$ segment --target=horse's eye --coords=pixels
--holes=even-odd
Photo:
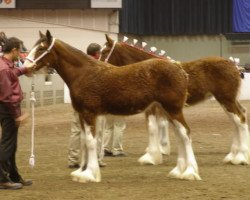
[[[39,52],[43,51],[43,49],[44,48],[40,47],[36,50]]]
[[[105,48],[104,50],[103,48],[102,54],[108,53],[106,52],[109,51]]]

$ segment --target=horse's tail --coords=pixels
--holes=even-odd
[[[240,66],[239,67],[240,60],[241,59],[237,58],[230,57],[229,60],[232,61],[239,72],[240,77],[243,79],[244,79],[245,75],[244,77],[245,68]]]

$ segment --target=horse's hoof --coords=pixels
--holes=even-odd
[[[141,157],[138,159],[138,162],[142,165],[157,165],[162,163],[162,157],[161,153],[157,154],[159,153],[150,154],[152,153],[147,153],[145,154]]]
[[[168,176],[171,178],[181,179],[181,173],[179,168],[177,167],[176,167],[172,170],[171,171]]]
[[[226,163],[231,163],[231,162],[233,159],[233,155],[234,154],[231,153],[227,154],[228,155],[224,158],[223,162]]]
[[[75,176],[72,176],[72,181],[77,182],[79,182],[79,178]]]
[[[230,153],[225,157],[224,162],[225,163],[230,163],[234,165],[249,165],[249,158],[248,153],[245,153],[239,152],[235,155],[234,155],[231,153]]]
[[[170,149],[168,145],[160,145],[160,152],[164,155],[168,155],[169,157],[170,153]]]
[[[101,177],[100,170],[97,170],[94,174],[94,172],[91,171],[93,170],[86,169],[86,170],[80,173],[78,177],[78,182],[82,183],[91,182],[99,182],[101,181]]]
[[[69,174],[73,177],[75,177],[79,175],[82,171],[82,169],[80,168],[76,170],[70,173],[72,174]]]
[[[193,167],[188,167],[185,171],[181,176],[182,179],[187,180],[201,180],[200,176],[199,175],[197,171],[196,173],[197,169],[196,171]]]

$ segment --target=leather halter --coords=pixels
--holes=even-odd
[[[114,50],[115,46],[117,42],[118,41],[114,41],[111,49],[108,55],[104,61],[105,62],[107,63]],[[101,52],[102,53],[102,52],[105,47],[106,46],[104,46],[101,51]],[[101,60],[102,55],[101,53],[101,56],[100,57],[98,60]]]
[[[24,59],[26,59],[33,63],[36,63],[46,55],[50,52],[53,47],[55,43],[55,40],[57,39],[53,38],[52,42],[46,51],[37,58],[34,60],[31,58],[30,59],[28,55],[26,58]]]

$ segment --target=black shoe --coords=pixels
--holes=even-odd
[[[116,151],[118,152],[113,152],[112,155],[114,157],[126,157],[127,156],[126,153],[125,153],[122,151]]]
[[[112,152],[108,150],[104,149],[104,156],[113,156]]]
[[[72,168],[70,169],[75,168],[79,168],[80,167],[79,164],[70,164],[69,163],[68,168]]]
[[[29,186],[33,184],[33,181],[29,179],[23,180],[25,179],[20,179],[19,183],[20,183],[24,186]]]
[[[106,167],[108,165],[104,162],[99,160],[98,163],[100,168],[101,167]]]
[[[15,190],[20,189],[24,186],[20,183],[6,182],[4,183],[0,183],[0,189],[6,189]]]

